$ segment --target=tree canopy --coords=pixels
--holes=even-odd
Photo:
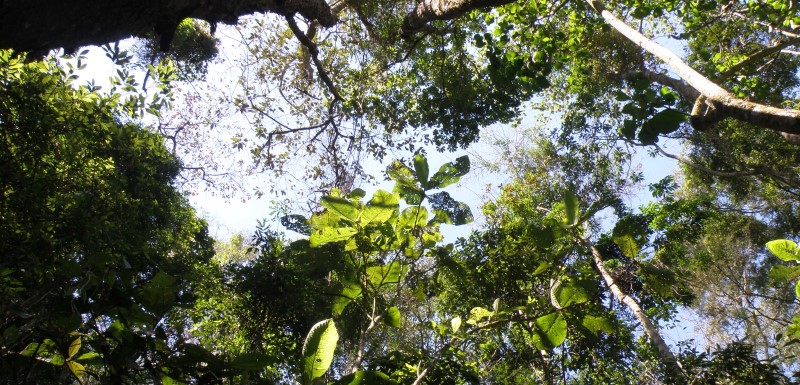
[[[61,2],[39,0],[0,2],[0,61],[0,330],[0,381],[6,383],[167,383],[435,384],[580,383],[716,384],[797,383],[800,336],[800,255],[798,57],[800,14],[792,1],[512,1],[508,0],[334,1],[310,0]],[[178,186],[177,178],[219,178],[217,152],[206,153],[203,133],[224,136],[230,149],[245,154],[229,167],[293,177],[314,193],[275,182],[257,188],[256,196],[281,190],[290,202],[276,209],[275,221],[254,224],[255,233],[213,240]],[[456,188],[477,164],[506,176],[478,208],[463,202]],[[103,85],[81,77],[88,44],[102,44],[117,73]],[[477,153],[433,165],[429,153],[467,148],[486,136],[492,126],[517,131],[523,140],[483,142]],[[633,164],[636,152],[674,160],[681,166],[673,175],[645,185],[649,171]],[[669,329],[687,326],[689,312],[697,318],[695,341],[673,341]],[[446,236],[449,226],[473,225],[470,235],[451,242]],[[384,178],[392,187],[372,190],[362,182]],[[117,41],[130,36],[141,38],[128,53]],[[501,154],[496,160],[482,156],[490,145]],[[639,207],[629,203],[634,195],[648,202]]]

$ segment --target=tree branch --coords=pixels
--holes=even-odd
[[[416,5],[414,10],[406,15],[401,26],[400,36],[404,39],[409,39],[416,33],[425,29],[429,22],[440,20],[452,20],[469,12],[476,9],[495,7],[515,2],[517,0],[424,0]]]
[[[737,171],[727,172],[714,170],[693,162],[687,158],[679,155],[675,155],[667,152],[655,143],[653,145],[661,155],[675,160],[708,174],[719,177],[737,177],[758,175],[762,173],[758,171]]]
[[[674,53],[643,35],[609,12],[599,0],[585,0],[603,18],[606,23],[635,44],[654,56],[674,70],[680,78],[706,98],[708,103],[725,115],[762,127],[776,131],[793,135],[800,135],[800,111],[778,108],[748,101],[738,98],[693,69]]]

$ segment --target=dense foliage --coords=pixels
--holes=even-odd
[[[0,383],[323,384],[507,384],[512,383],[797,384],[800,337],[800,253],[798,59],[800,14],[792,1],[560,1],[460,0],[325,2],[320,0],[146,3],[122,1],[100,21],[98,2],[86,1],[80,16],[60,4],[1,2],[0,46],[17,48],[0,54]],[[215,183],[231,175],[219,165],[249,172],[266,171],[279,178],[255,189],[255,195],[281,192],[290,202],[279,205],[277,223],[259,222],[254,234],[213,241],[175,183],[179,176]],[[518,131],[521,142],[496,140],[497,159],[486,161],[484,142],[478,151],[488,167],[505,177],[481,206],[481,222],[468,236],[446,244],[447,226],[474,225],[474,208],[460,201],[455,189],[474,164],[467,155],[441,165],[430,165],[425,153],[470,147],[494,124]],[[108,83],[79,85],[87,54],[45,56],[44,49],[102,42],[116,73]],[[634,165],[636,149],[679,162],[675,174],[645,185],[649,172]],[[225,137],[226,145],[247,155],[228,162],[207,151],[210,134]],[[369,163],[382,163],[392,191],[359,189],[360,181],[380,179]],[[675,341],[669,330],[696,326],[695,341]],[[130,33],[141,38],[130,55],[115,40]],[[36,11],[53,26],[37,32],[29,29]],[[214,36],[219,22],[238,24],[221,37]],[[175,155],[209,163],[182,165]],[[632,195],[648,203],[634,206]],[[283,184],[292,178],[305,186]]]

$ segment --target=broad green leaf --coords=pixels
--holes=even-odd
[[[624,235],[616,236],[612,237],[613,241],[620,249],[624,255],[630,258],[636,258],[641,250],[641,246],[636,243],[635,239],[630,235],[626,234]]]
[[[424,193],[418,185],[411,170],[405,165],[402,162],[395,160],[387,170],[387,174],[396,182],[393,191],[399,194],[400,197],[405,200],[408,205],[417,205],[421,203],[424,197]]]
[[[357,371],[341,378],[334,383],[334,385],[395,385],[398,383],[380,371]]]
[[[590,315],[586,315],[582,321],[582,325],[595,334],[602,332],[609,334],[614,333],[614,325],[607,319],[603,317],[594,316]]]
[[[351,200],[359,200],[365,197],[366,196],[366,192],[362,189],[361,188],[357,188],[353,190],[348,194],[348,198]]]
[[[321,205],[335,214],[352,222],[356,221],[359,215],[359,211],[355,204],[349,200],[344,198],[331,196],[326,196],[321,199]]]
[[[77,354],[81,347],[81,338],[79,337],[72,341],[68,349],[68,358],[71,358]]]
[[[92,351],[82,354],[75,359],[75,360],[80,361],[86,361],[91,360],[97,358],[101,358],[102,356],[100,353]]]
[[[85,367],[81,364],[77,362],[73,361],[68,361],[66,363],[69,369],[73,374],[75,377],[82,378],[86,372]]]
[[[799,281],[796,285],[795,289],[796,295],[797,298],[800,299],[800,283]]]
[[[269,357],[263,354],[259,353],[244,353],[235,357],[231,362],[231,366],[235,369],[246,371],[259,371],[265,368],[269,361]]]
[[[388,264],[377,266],[373,266],[366,269],[368,279],[373,287],[377,288],[385,284],[390,284],[399,283],[402,274],[404,269],[402,263],[399,261],[393,261]]]
[[[549,269],[553,265],[547,262],[540,262],[540,263],[536,269],[534,270],[533,275],[538,275]]]
[[[310,243],[311,247],[317,247],[324,244],[342,241],[349,239],[357,233],[357,229],[350,227],[336,228],[324,227],[313,232],[310,237]]]
[[[589,293],[582,287],[576,283],[572,282],[567,282],[558,286],[555,291],[556,300],[561,307],[566,307],[575,304],[579,304],[587,302],[590,297]]]
[[[426,224],[428,216],[428,212],[426,208],[422,206],[412,206],[404,209],[400,216],[398,223],[398,229],[404,229],[423,228]]]
[[[357,283],[347,282],[339,295],[334,297],[332,308],[332,310],[336,315],[340,315],[346,307],[349,304],[360,296],[362,292],[362,287]]]
[[[359,222],[362,226],[375,225],[381,224],[389,220],[399,208],[399,195],[390,193],[383,190],[378,190],[362,212],[359,218]]]
[[[427,160],[422,154],[418,154],[414,156],[413,162],[415,169],[416,178],[422,186],[426,186],[428,181],[429,172],[429,168]]]
[[[567,321],[560,312],[555,312],[537,318],[535,321],[537,332],[534,336],[534,342],[539,350],[549,350],[560,345],[565,341],[567,332]]]
[[[426,189],[434,189],[443,188],[459,181],[461,176],[462,176],[469,172],[470,166],[469,156],[463,156],[458,158],[453,162],[442,165],[438,171],[431,177]]]
[[[772,253],[780,259],[784,261],[795,261],[800,260],[800,249],[796,243],[792,241],[783,239],[785,240],[774,240],[767,243],[766,246]]]
[[[451,325],[452,331],[453,333],[457,333],[460,328],[462,321],[460,317],[453,317],[455,318],[451,319]]]
[[[564,198],[565,210],[565,223],[569,226],[574,226],[577,224],[578,214],[578,199],[573,192],[568,190],[565,194]]]
[[[339,337],[336,327],[332,319],[328,319],[319,322],[312,327],[307,336],[304,342],[302,350],[303,358],[303,383],[306,385],[311,385],[315,379],[324,375],[330,366],[333,359],[334,353]]]
[[[679,128],[681,123],[687,120],[688,116],[682,112],[670,108],[666,108],[653,115],[653,117],[645,123],[645,126],[651,126],[657,134],[668,134],[674,132]]]
[[[480,307],[476,307],[470,310],[470,315],[467,321],[467,324],[475,325],[479,322],[486,318],[491,317],[494,313],[487,309]]]
[[[392,306],[387,310],[387,314],[384,320],[387,325],[397,328],[400,328],[402,325],[402,318],[401,314],[399,310],[396,306]]]

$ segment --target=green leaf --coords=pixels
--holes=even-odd
[[[800,283],[799,281],[796,285],[795,289],[796,295],[797,298],[800,299]]]
[[[460,328],[462,321],[460,317],[453,317],[455,318],[451,319],[451,325],[452,331],[453,333],[457,333]]]
[[[82,378],[86,372],[85,367],[81,364],[77,362],[73,361],[67,361],[66,363],[69,369],[73,374],[74,376],[78,378]]]
[[[79,337],[74,340],[73,340],[68,349],[68,358],[71,358],[77,354],[81,347],[81,338]]]
[[[415,171],[417,181],[424,187],[427,185],[429,173],[429,168],[428,163],[426,158],[420,154],[416,154],[413,160]]]
[[[404,209],[400,216],[398,223],[398,229],[404,229],[423,228],[426,224],[428,216],[428,212],[426,208],[422,206],[412,206]]]
[[[353,200],[359,200],[365,197],[366,196],[366,192],[362,189],[361,188],[357,188],[353,190],[348,194],[348,199]]]
[[[631,235],[626,234],[617,236],[612,237],[613,241],[620,249],[624,255],[630,258],[636,258],[638,255],[641,247],[635,240]]]
[[[590,315],[586,315],[582,321],[582,325],[595,334],[602,332],[609,334],[613,333],[615,330],[614,326],[611,321],[603,317],[594,316]]]
[[[310,237],[310,243],[311,247],[317,247],[324,244],[342,241],[349,239],[357,233],[357,229],[350,227],[336,228],[328,227],[324,227],[313,232]]]
[[[92,351],[82,354],[75,359],[75,360],[80,361],[87,361],[103,357],[100,353]]]
[[[780,259],[784,261],[795,261],[800,260],[800,249],[796,243],[792,241],[788,240],[774,240],[767,243],[766,246],[772,253]]]
[[[321,199],[321,205],[337,215],[354,223],[358,217],[359,211],[355,204],[348,199],[331,196],[326,196]]]
[[[453,162],[441,166],[439,170],[432,176],[428,184],[427,189],[432,189],[443,188],[459,181],[461,176],[462,176],[469,172],[470,166],[469,156],[463,156],[458,158]]]
[[[399,261],[393,261],[388,264],[384,265],[368,267],[366,271],[368,279],[374,288],[377,288],[385,284],[394,284],[399,282],[404,269],[402,263]]]
[[[558,303],[561,307],[566,307],[575,304],[579,304],[587,302],[591,295],[581,286],[573,282],[567,282],[558,286],[555,291],[555,296]]]
[[[347,282],[339,295],[335,297],[333,301],[332,310],[336,315],[340,315],[346,307],[349,304],[360,296],[362,292],[362,287],[357,283]]]
[[[471,309],[469,319],[467,320],[467,324],[475,325],[479,322],[485,318],[491,317],[494,313],[487,309],[480,307],[476,307]]]
[[[319,322],[312,327],[307,336],[304,342],[302,350],[303,358],[303,384],[311,385],[314,380],[324,375],[330,366],[333,359],[334,353],[339,337],[336,327],[332,319],[328,319]]]
[[[534,336],[534,344],[541,350],[549,350],[560,345],[565,341],[567,332],[567,322],[561,313],[555,312],[536,318],[535,323],[537,332]]]
[[[578,213],[578,199],[572,191],[568,190],[565,194],[564,198],[565,210],[565,223],[569,226],[573,226],[577,225]]]
[[[392,306],[387,310],[387,314],[384,320],[387,325],[397,328],[400,328],[402,324],[402,318],[401,314],[399,310],[396,306]]]
[[[687,115],[680,111],[669,108],[662,110],[655,114],[644,124],[653,128],[656,133],[661,134],[666,134],[674,132],[679,128],[681,123],[687,120]]]
[[[263,354],[259,353],[243,353],[234,358],[231,362],[231,366],[235,369],[246,371],[259,371],[265,368],[269,361],[269,357]]]
[[[378,190],[362,212],[359,218],[359,222],[362,226],[375,225],[381,224],[389,220],[396,212],[399,208],[399,194],[392,194],[383,190]]]
[[[398,383],[380,371],[357,371],[341,378],[334,383],[334,385],[395,385]]]

